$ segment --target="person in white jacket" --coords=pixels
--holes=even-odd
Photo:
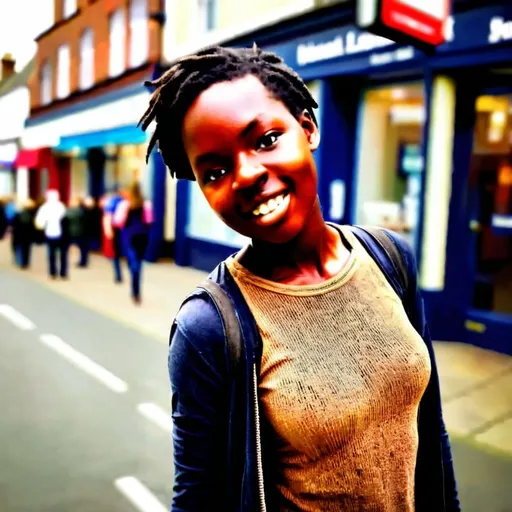
[[[64,204],[60,201],[60,196],[58,190],[48,190],[46,194],[46,201],[42,204],[37,213],[35,220],[35,224],[38,229],[43,230],[46,238],[48,249],[48,268],[50,279],[56,279],[58,274],[63,279],[67,279],[68,255],[69,244],[65,226],[66,208]],[[57,252],[59,252],[60,260],[60,270],[57,269]]]

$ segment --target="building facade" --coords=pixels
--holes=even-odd
[[[142,83],[154,77],[156,67],[162,56],[163,1],[159,0],[54,0],[55,24],[37,38],[38,46],[34,73],[30,88],[30,114],[22,140],[23,148],[17,159],[18,168],[27,169],[46,187],[58,188],[65,202],[72,196],[91,196],[98,200],[105,194],[118,187],[129,187],[134,180],[141,181],[146,196],[158,205],[164,202],[161,185],[166,176],[162,166],[151,159],[148,166],[145,161],[147,136],[135,126],[149,99],[149,93]],[[164,230],[164,218],[157,218],[151,244],[151,259],[156,258],[161,248]]]
[[[354,26],[355,13],[351,2],[304,12],[299,16],[221,41],[230,46],[250,46],[253,42],[282,56],[306,81],[319,103],[318,118],[323,141],[315,156],[319,175],[319,194],[326,220],[340,223],[384,225],[403,234],[416,251],[428,317],[435,338],[470,342],[512,354],[512,87],[510,82],[512,46],[512,5],[507,1],[455,1],[452,17],[446,27],[446,42],[431,55],[363,31]],[[245,242],[222,224],[210,212],[195,184],[183,181],[177,184],[176,262],[208,270]]]
[[[28,195],[28,176],[18,176],[15,171],[15,161],[20,145],[20,139],[24,130],[24,126],[30,110],[30,98],[27,83],[34,69],[35,62],[31,60],[19,73],[15,73],[15,62],[11,55],[5,55],[1,61],[0,90],[0,196],[12,196],[19,190],[21,200]]]

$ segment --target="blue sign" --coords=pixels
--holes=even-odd
[[[371,69],[404,63],[418,63],[426,58],[426,54],[411,46],[401,46],[390,40],[359,29],[354,25],[326,29],[285,43],[270,46],[265,48],[280,55],[286,62],[306,79],[328,74],[343,74],[367,72]],[[446,43],[437,48],[437,54],[442,55],[480,48],[498,47],[512,42],[512,4],[482,8],[461,13],[450,18],[446,26]]]

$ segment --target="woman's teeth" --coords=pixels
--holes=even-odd
[[[251,212],[255,216],[266,215],[272,212],[278,208],[283,202],[285,198],[284,193],[274,198],[272,198],[266,202],[261,204],[255,209]]]

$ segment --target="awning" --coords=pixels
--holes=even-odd
[[[51,148],[38,148],[40,149],[26,150],[20,150],[14,162],[14,167],[22,167],[38,169],[50,167],[51,157]]]
[[[111,144],[115,145],[122,144],[140,144],[146,142],[148,136],[142,130],[134,125],[131,125],[93,132],[81,134],[77,134],[61,137],[60,142],[54,149],[58,151],[68,151],[76,148],[85,149],[96,147],[102,147]]]
[[[80,111],[73,110],[61,115],[56,112],[50,117],[37,122],[37,119],[27,121],[27,125],[22,137],[22,147],[29,149],[44,147],[53,147],[64,150],[82,146],[78,144],[72,144],[71,138],[79,137],[91,147],[100,146],[109,142],[104,142],[112,133],[122,134],[126,127],[132,127],[129,133],[133,134],[137,130],[136,125],[148,105],[149,93],[144,89],[140,92],[105,102],[98,105],[85,102],[80,105]],[[119,139],[118,143],[131,143],[128,141]],[[92,137],[83,139],[86,135]],[[141,140],[135,138],[131,140]],[[138,131],[143,134],[142,130]]]

